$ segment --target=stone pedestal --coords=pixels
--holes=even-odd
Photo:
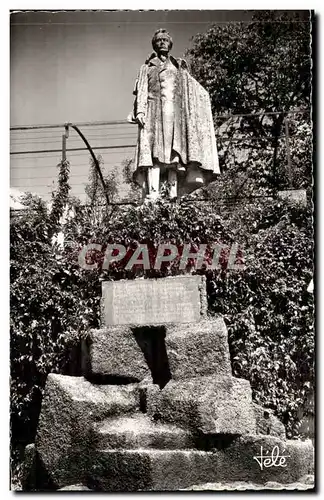
[[[36,452],[56,488],[82,484],[96,491],[176,490],[207,482],[251,481],[260,484],[272,481],[292,482],[313,471],[313,449],[310,442],[299,443],[285,440],[284,426],[271,413],[252,402],[252,393],[249,381],[232,377],[226,325],[221,317],[211,318],[207,316],[207,304],[204,278],[199,276],[184,276],[154,280],[140,280],[103,283],[101,328],[90,331],[82,346],[84,377],[70,377],[51,374],[47,381],[36,438]],[[275,447],[287,458],[287,467],[261,468],[256,458],[262,452],[270,455]]]

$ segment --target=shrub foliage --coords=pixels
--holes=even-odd
[[[14,441],[33,437],[44,383],[49,372],[78,373],[71,365],[72,346],[77,346],[83,333],[99,324],[99,304],[102,280],[133,279],[143,275],[147,278],[187,272],[206,274],[209,305],[209,314],[223,314],[228,327],[230,348],[234,375],[250,379],[255,401],[273,409],[286,425],[290,435],[298,434],[298,411],[304,404],[314,380],[313,296],[306,291],[313,272],[312,222],[308,209],[273,200],[239,206],[232,212],[221,218],[210,204],[187,199],[180,203],[173,203],[163,199],[155,204],[120,208],[111,213],[103,209],[100,217],[93,217],[93,209],[81,205],[69,197],[64,190],[55,194],[64,198],[64,204],[54,200],[53,207],[61,206],[56,215],[49,211],[41,200],[30,197],[26,202],[29,208],[20,216],[13,216],[11,220],[11,339],[12,421]],[[234,271],[226,267],[226,255],[222,257],[221,268],[213,271],[195,270],[194,261],[190,261],[186,270],[180,271],[177,263],[158,270],[145,270],[139,265],[127,272],[122,266],[112,266],[107,271],[101,268],[105,244],[122,243],[133,251],[138,244],[147,243],[153,255],[159,242],[169,242],[180,246],[191,242],[193,251],[201,243],[219,242],[228,245],[236,242],[243,250],[244,270]],[[80,269],[78,255],[83,246],[91,242],[102,244],[102,253],[93,260],[98,263],[98,268],[90,271]],[[57,241],[59,232],[65,240],[60,247]],[[70,214],[62,223],[63,209]]]

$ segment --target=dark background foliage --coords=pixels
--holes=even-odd
[[[222,175],[220,181],[222,190],[240,191],[244,194],[254,193],[267,194],[288,185],[297,188],[311,182],[311,125],[309,112],[311,97],[311,72],[310,13],[281,13],[277,11],[259,11],[253,17],[252,22],[215,25],[205,32],[194,37],[191,49],[187,51],[193,76],[208,90],[218,132],[218,145]],[[289,141],[293,173],[291,177],[287,171],[285,128],[286,119],[288,121]],[[241,114],[224,119],[223,114]],[[291,113],[298,109],[299,113]]]

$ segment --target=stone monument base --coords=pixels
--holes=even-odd
[[[91,471],[92,487],[98,491],[124,491],[127,484],[127,491],[175,491],[196,484],[210,482],[250,481],[259,484],[264,484],[269,481],[275,481],[281,483],[295,482],[300,478],[311,471],[311,465],[313,458],[313,448],[311,442],[297,443],[293,441],[283,442],[277,438],[254,436],[247,439],[239,439],[226,448],[218,450],[207,451],[194,449],[154,449],[150,448],[128,449],[107,449],[99,451],[94,459]],[[259,455],[261,446],[265,449],[270,451],[278,445],[280,454],[290,455],[290,466],[286,468],[276,467],[266,468],[261,472],[258,464],[253,457]]]
[[[141,280],[141,284],[133,281],[130,294],[125,282],[103,285],[103,323],[100,329],[90,331],[83,345],[83,378],[51,374],[47,378],[35,444],[36,462],[50,478],[51,489],[76,489],[80,484],[94,491],[173,491],[201,484],[240,481],[264,485],[270,481],[281,483],[294,483],[304,476],[313,472],[313,447],[311,441],[286,441],[284,426],[271,412],[253,403],[250,382],[232,376],[226,326],[222,318],[208,318],[206,308],[205,279],[197,275],[156,280]],[[169,322],[162,301],[173,303],[178,298]],[[133,296],[134,290],[145,291],[142,302]],[[132,308],[137,322],[125,323]],[[156,317],[151,312],[157,306]],[[171,291],[175,287],[179,295]]]

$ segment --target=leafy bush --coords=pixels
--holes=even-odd
[[[72,267],[55,238],[62,227],[61,220],[68,194],[66,173],[70,167],[66,164],[60,165],[59,186],[58,192],[54,195],[51,210],[39,197],[28,195],[24,201],[26,209],[11,217],[10,229],[11,269],[10,303],[11,309],[10,332],[11,380],[11,424],[13,445],[22,442],[29,442],[34,439],[43,388],[48,372],[76,372],[78,364],[78,352],[77,348],[81,334],[90,327],[98,324],[98,318],[95,317],[100,289],[99,283],[95,276],[80,272],[76,266]]]
[[[127,271],[119,265],[107,270],[99,268],[91,272],[81,269],[77,259],[82,246],[92,241],[104,245],[113,241],[134,248],[139,243],[148,243],[154,254],[158,243],[167,241],[177,245],[219,242],[229,245],[234,242],[244,246],[244,257],[246,268],[242,271],[226,270],[226,260],[221,270],[197,272],[206,273],[210,313],[223,315],[228,326],[230,347],[234,374],[251,380],[255,401],[272,408],[286,424],[290,435],[297,435],[297,410],[304,404],[314,380],[313,358],[314,350],[312,297],[306,290],[312,275],[312,225],[310,216],[304,208],[290,206],[282,202],[260,202],[238,208],[233,215],[222,220],[208,204],[199,204],[189,199],[179,204],[162,200],[153,205],[120,208],[112,213],[103,211],[101,218],[93,218],[93,209],[72,202],[73,215],[61,226],[41,201],[33,198],[29,202],[29,209],[21,216],[13,217],[11,223],[11,339],[12,415],[13,441],[31,440],[35,432],[43,387],[48,373],[55,372],[78,374],[78,343],[83,333],[99,324],[101,283],[103,279],[132,279],[138,276],[157,277],[180,273],[177,265],[167,266],[159,271],[137,268]],[[60,248],[53,237],[60,226],[64,233],[64,247]],[[191,262],[185,272],[195,272]]]
[[[284,189],[288,186],[296,188],[304,187],[310,180],[312,170],[311,159],[311,122],[310,118],[311,88],[311,19],[300,12],[257,11],[253,14],[251,22],[214,24],[206,32],[193,36],[191,49],[186,50],[192,74],[209,92],[216,129],[221,173],[229,171],[229,183],[223,174],[221,181],[226,190],[241,191],[248,196],[251,191],[262,195],[268,190]],[[292,173],[288,172],[285,133],[285,122],[287,118],[288,123]]]
[[[290,206],[281,202],[263,202],[242,209],[241,214],[235,214],[235,219],[239,219],[236,230],[238,239],[245,242],[245,252],[246,266],[245,271],[226,273],[215,272],[210,281],[210,307],[213,312],[224,315],[229,331],[229,340],[234,375],[249,379],[251,383],[255,401],[274,410],[277,415],[286,425],[288,435],[292,436],[298,434],[298,410],[306,405],[314,384],[314,365],[313,296],[306,291],[313,274],[313,257],[312,224],[311,215],[303,208],[296,206]]]

